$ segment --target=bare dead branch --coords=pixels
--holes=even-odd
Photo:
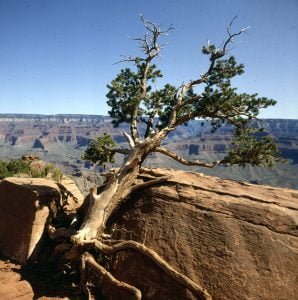
[[[144,59],[140,57],[137,57],[129,56],[122,55],[120,56],[124,58],[118,61],[113,64],[114,65],[121,63],[128,63],[126,62],[130,63],[132,62],[136,64],[137,64],[143,61],[145,61]]]
[[[131,61],[135,63],[140,63],[141,61],[144,65],[141,76],[140,83],[140,94],[137,103],[133,109],[131,115],[130,129],[132,138],[135,143],[139,142],[138,128],[137,130],[138,120],[139,106],[142,100],[146,98],[147,92],[147,78],[151,62],[154,58],[158,57],[160,52],[161,48],[159,44],[159,38],[164,35],[165,35],[174,28],[171,26],[165,30],[163,30],[159,27],[153,23],[147,20],[141,15],[140,16],[141,20],[143,24],[147,31],[142,38],[135,38],[134,40],[138,42],[140,48],[146,56],[143,58],[134,58],[130,57],[125,61]]]
[[[126,139],[128,143],[130,148],[133,149],[135,147],[135,143],[131,136],[125,132],[123,132],[123,134]]]
[[[218,160],[211,163],[206,163],[198,160],[192,161],[187,160],[181,157],[175,153],[165,148],[161,147],[157,147],[153,150],[156,152],[158,152],[170,157],[180,163],[189,166],[200,166],[209,168],[213,168],[218,165],[226,163],[226,161],[224,160]]]
[[[235,33],[231,33],[231,28],[233,23],[238,16],[236,15],[231,21],[228,27],[227,28],[228,38],[224,43],[224,45],[222,49],[223,55],[225,55],[227,51],[227,47],[229,43],[233,43],[235,37],[240,35],[245,32],[251,27],[249,26],[248,26]]]

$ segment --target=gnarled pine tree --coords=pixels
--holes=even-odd
[[[71,250],[65,254],[70,258],[81,254],[82,286],[86,283],[86,265],[101,274],[105,274],[111,284],[127,290],[137,299],[141,299],[141,291],[130,285],[119,281],[103,268],[97,260],[86,249],[94,248],[103,253],[114,253],[131,247],[149,257],[159,266],[179,283],[185,286],[193,292],[201,299],[212,299],[207,291],[184,275],[176,271],[155,252],[145,246],[134,241],[112,241],[106,240],[105,228],[109,217],[131,192],[139,188],[167,180],[164,176],[142,184],[135,184],[143,162],[150,153],[159,152],[185,165],[212,168],[220,164],[236,164],[271,165],[277,158],[277,150],[271,139],[267,136],[258,139],[257,129],[251,127],[253,119],[257,117],[259,110],[275,104],[274,100],[238,92],[231,84],[231,78],[243,74],[244,68],[243,64],[238,64],[233,56],[228,56],[230,45],[236,37],[244,33],[244,28],[234,34],[231,30],[232,21],[227,30],[227,37],[221,48],[209,43],[201,50],[209,59],[209,65],[206,71],[197,78],[183,84],[179,88],[168,84],[159,89],[152,89],[152,83],[163,76],[154,63],[159,56],[162,47],[159,42],[161,37],[168,34],[172,27],[165,30],[141,17],[146,32],[144,37],[136,39],[143,54],[139,57],[127,57],[123,61],[133,63],[134,70],[128,68],[121,70],[108,87],[109,91],[107,97],[111,109],[109,113],[115,126],[124,122],[130,124],[130,133],[124,132],[128,145],[127,149],[117,149],[107,136],[98,139],[97,144],[100,148],[98,158],[89,147],[84,157],[94,161],[106,159],[112,160],[113,154],[120,153],[127,156],[121,168],[112,171],[98,195],[95,188],[91,190],[89,205],[79,229],[71,238],[73,245]],[[232,149],[223,160],[211,162],[195,161],[189,161],[181,157],[162,146],[163,139],[178,126],[196,118],[210,120],[214,131],[225,123],[232,124],[235,129],[234,140]],[[195,93],[198,86],[202,87],[200,93]],[[141,122],[146,130],[139,131]]]

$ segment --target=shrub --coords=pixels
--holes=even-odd
[[[0,179],[2,179],[6,177],[12,176],[12,174],[8,171],[7,167],[7,163],[3,161],[0,161]]]
[[[55,181],[60,182],[63,176],[62,171],[51,164],[36,163],[37,162],[31,163],[27,162],[20,159],[13,159],[9,161],[0,161],[0,179],[12,176],[27,175],[33,178],[39,178],[50,177]]]
[[[52,174],[52,178],[54,181],[59,182],[62,180],[63,174],[61,170],[57,168],[54,168]]]

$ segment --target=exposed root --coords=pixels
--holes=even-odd
[[[158,183],[165,182],[172,177],[170,176],[163,176],[161,177],[144,182],[134,185],[130,188],[130,192],[132,192],[138,189],[139,189],[153,185]]]
[[[106,240],[110,240],[112,236],[111,234],[102,233],[101,236],[101,238]]]
[[[52,239],[54,240],[60,238],[66,238],[70,237],[76,233],[76,231],[75,229],[67,228],[60,228],[56,229],[56,228],[50,225],[48,227],[48,236]]]
[[[89,237],[97,235],[94,233],[95,229],[92,231],[88,228],[84,228],[77,231],[76,234],[71,236],[71,241],[76,245],[81,244],[84,240],[88,240],[88,236]]]
[[[54,249],[53,256],[57,256],[62,254],[70,250],[71,250],[72,246],[72,244],[71,243],[63,242],[63,243],[56,245]]]
[[[112,254],[126,249],[133,249],[138,251],[149,258],[167,274],[171,277],[176,281],[187,288],[198,296],[201,300],[210,300],[212,299],[211,295],[207,292],[208,291],[193,281],[188,277],[177,271],[171,266],[162,258],[154,251],[148,248],[144,245],[132,240],[125,241],[121,241],[117,243],[117,241],[113,241],[113,245],[107,245],[97,240],[92,240],[90,241],[83,241],[81,245],[88,245],[93,247],[104,253],[108,254]]]
[[[75,245],[73,245],[70,250],[66,251],[63,256],[63,259],[66,261],[73,261],[79,258],[81,253],[80,249]]]
[[[140,290],[135,287],[128,284],[124,282],[118,280],[109,272],[106,269],[96,262],[93,256],[87,252],[84,252],[81,258],[81,283],[83,287],[84,291],[87,295],[88,296],[88,300],[92,298],[90,298],[90,293],[87,287],[86,286],[86,265],[87,265],[93,270],[97,273],[99,274],[105,279],[112,285],[116,286],[118,288],[126,291],[132,294],[134,298],[134,299],[139,300],[143,297]]]
[[[137,190],[146,187],[153,185],[158,183],[165,182],[171,178],[171,176],[162,176],[148,181],[136,184],[132,186],[128,189],[127,189],[125,193],[123,193],[122,198],[126,198],[128,195]]]
[[[87,297],[88,300],[91,300],[91,294],[89,289],[87,285],[86,267],[86,258],[85,260],[86,255],[84,253],[81,257],[80,272],[80,282],[81,288],[83,292]]]

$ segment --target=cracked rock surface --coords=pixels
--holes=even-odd
[[[143,243],[154,250],[176,269],[207,289],[214,299],[289,300],[296,300],[298,287],[298,191],[294,190],[254,185],[241,182],[225,180],[196,173],[161,169],[144,169],[139,182],[161,176],[173,176],[165,183],[157,184],[135,192],[131,196],[110,219],[107,233],[111,233],[113,239],[130,239]],[[193,294],[174,281],[146,257],[131,250],[126,250],[117,254],[107,265],[115,277],[136,286],[142,291],[143,299],[197,299]],[[27,233],[32,234],[32,223],[44,227],[44,222],[37,222],[36,214],[30,215],[29,222],[23,220],[27,215],[25,208],[33,208],[33,212],[42,213],[50,200],[57,195],[58,186],[45,180],[19,179],[9,179],[2,183],[0,197],[2,204],[0,210],[2,229],[9,224],[3,221],[3,214],[8,211],[14,225],[6,228],[3,232],[11,236],[21,226],[24,230],[26,224],[31,226]],[[0,299],[80,299],[71,283],[66,284],[59,279],[54,280],[49,270],[44,270],[44,274],[40,274],[35,268],[24,270],[0,257]],[[105,291],[110,294],[110,299],[130,299],[125,295],[120,295],[118,291]],[[73,195],[72,186],[67,186],[62,190]],[[17,244],[15,238],[11,242],[18,250],[22,244]],[[4,201],[3,194],[9,195],[9,202]],[[104,280],[98,283],[103,286]],[[72,205],[78,205],[76,200]]]
[[[160,169],[150,170],[145,168],[143,176],[174,176],[166,183],[150,187],[134,193],[131,198],[112,218],[111,223],[116,222],[113,226],[113,239],[130,239],[138,241],[153,249],[175,268],[203,286],[216,299],[293,299],[297,299],[298,275],[298,191],[250,184],[211,177],[196,173]],[[118,254],[111,264],[111,270],[116,277],[142,289],[143,299],[196,299],[191,293],[173,281],[151,262],[140,254],[131,251]]]

